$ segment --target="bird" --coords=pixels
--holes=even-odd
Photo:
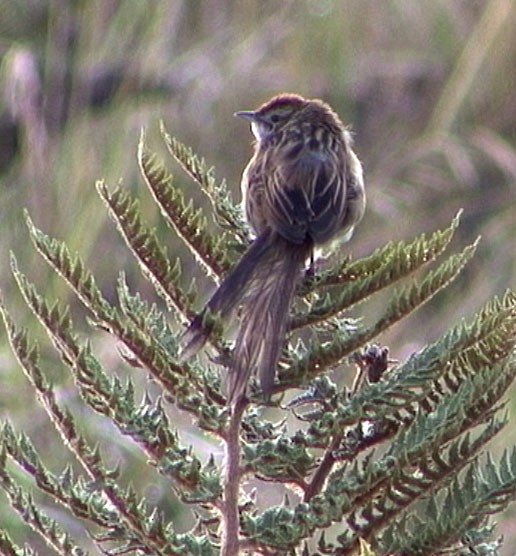
[[[182,360],[187,359],[199,351],[207,341],[213,328],[213,315],[227,322],[240,308],[240,320],[229,367],[227,393],[228,405],[232,406],[246,397],[250,376],[257,376],[265,399],[270,399],[274,386],[277,367],[285,341],[290,307],[307,261],[312,257],[314,248],[336,239],[347,241],[364,215],[366,199],[362,166],[354,151],[351,132],[327,103],[319,99],[307,99],[294,93],[282,93],[270,99],[255,110],[235,112],[236,116],[249,122],[254,139],[254,152],[242,175],[241,185],[243,212],[256,237],[203,309],[191,322],[183,338]]]

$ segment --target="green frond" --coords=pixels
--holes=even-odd
[[[372,340],[382,332],[425,303],[457,277],[461,271],[474,254],[477,242],[473,244],[465,248],[461,253],[450,256],[434,270],[430,271],[420,280],[414,280],[408,285],[395,292],[382,315],[373,325],[353,333],[345,330],[343,335],[340,331],[334,332],[332,340],[322,345],[318,343],[283,371],[280,377],[286,388],[309,380],[323,371],[338,363],[345,357]]]
[[[214,404],[206,398],[204,379],[192,366],[186,363],[179,364],[174,357],[149,334],[129,320],[110,322],[112,333],[123,342],[138,362],[135,366],[144,365],[153,376],[163,387],[168,398],[175,401],[179,407],[195,414],[200,418],[204,426],[210,427],[214,430],[220,430],[221,422],[217,418],[221,412],[220,406]]]
[[[249,239],[248,228],[242,216],[240,208],[235,205],[224,181],[217,183],[214,175],[213,168],[207,166],[204,159],[200,158],[188,147],[169,134],[166,130],[163,122],[161,122],[160,128],[163,139],[170,153],[209,199],[213,207],[215,217],[220,226],[234,235],[243,243],[247,243]]]
[[[87,491],[87,485],[76,477],[69,464],[60,476],[55,475],[45,468],[30,440],[23,433],[17,436],[9,423],[5,423],[0,436],[2,443],[10,457],[16,462],[19,467],[32,477],[40,490],[49,495],[54,502],[58,502],[72,512],[76,516],[87,520],[91,523],[101,526],[108,526],[112,520],[112,516],[105,506],[105,499],[100,491]]]
[[[419,406],[429,403],[431,408],[435,407],[436,393],[442,392],[444,387],[449,392],[456,392],[461,384],[468,379],[473,380],[483,368],[485,374],[476,380],[485,380],[487,389],[482,392],[479,401],[489,397],[495,404],[511,379],[514,343],[514,332],[516,328],[516,296],[509,291],[503,298],[490,301],[472,319],[470,323],[460,322],[439,339],[413,355],[384,376],[380,382],[368,385],[350,398],[345,394],[338,399],[335,412],[325,412],[320,419],[313,421],[303,436],[303,442],[318,447],[327,445],[328,437],[364,419],[384,419],[390,416],[398,421],[400,412],[410,415]]]
[[[189,315],[189,305],[187,296],[180,286],[181,266],[178,259],[172,264],[167,255],[167,250],[159,242],[154,231],[142,222],[139,205],[127,192],[118,187],[110,193],[103,182],[97,182],[97,191],[109,209],[120,233],[135,256],[146,276],[148,276],[158,292],[165,300],[170,307],[174,307],[179,315]]]
[[[235,240],[225,229],[215,236],[207,231],[207,220],[201,209],[194,209],[192,202],[186,201],[183,193],[180,188],[174,186],[173,177],[157,159],[156,155],[147,150],[143,135],[139,143],[138,155],[139,164],[146,183],[152,195],[159,207],[167,223],[184,242],[204,270],[210,275],[216,279],[232,266],[235,253],[231,246]],[[206,176],[206,180],[214,179]]]
[[[352,471],[343,466],[327,480],[327,489],[307,503],[302,503],[293,508],[277,507],[271,508],[258,517],[246,517],[246,531],[255,543],[286,550],[309,537],[315,529],[326,527],[345,518],[349,528],[339,538],[343,555],[355,548],[359,538],[369,538],[396,521],[398,515],[405,513],[411,504],[435,491],[439,484],[445,485],[456,476],[500,429],[504,423],[493,419],[485,430],[473,441],[468,435],[459,438],[451,443],[443,450],[435,435],[443,434],[446,429],[430,416],[430,421],[418,427],[425,430],[424,435],[434,436],[434,449],[428,444],[412,462],[407,454],[398,458],[389,453],[378,461],[371,460],[361,469],[356,466]],[[505,459],[502,472],[507,483],[513,481],[513,475]],[[436,420],[450,418],[446,410]],[[421,432],[412,436],[422,436]]]
[[[38,346],[29,339],[26,331],[17,329],[3,305],[0,305],[0,311],[3,318],[9,341],[24,373],[35,389],[40,403],[61,436],[65,445],[71,449],[79,461],[89,468],[98,468],[98,459],[78,432],[74,419],[70,412],[61,408],[58,404],[53,390],[46,380],[39,364]]]
[[[63,530],[58,521],[50,517],[35,504],[33,498],[24,488],[17,485],[15,481],[6,468],[5,451],[0,457],[0,481],[1,487],[6,494],[12,508],[27,525],[40,536],[45,543],[59,554],[69,554],[86,555],[87,553],[83,550],[79,546],[68,533]]]
[[[177,534],[168,536],[170,537],[171,554],[199,556],[213,556],[218,553],[212,540],[207,535],[199,534]],[[168,556],[170,552],[166,552]]]
[[[179,364],[176,357],[168,351],[168,347],[161,346],[153,335],[148,334],[148,331],[139,327],[138,319],[128,319],[121,315],[104,300],[96,287],[92,276],[83,266],[79,258],[72,259],[66,247],[58,241],[49,239],[36,228],[31,227],[31,233],[39,249],[45,257],[73,288],[77,295],[96,318],[95,324],[109,331],[127,347],[141,365],[145,366],[162,385],[170,398],[175,399],[180,407],[197,415],[204,426],[217,431],[221,428],[220,414],[222,410],[218,404],[209,403],[200,393],[211,389],[204,385],[204,379],[186,363]],[[50,312],[41,299],[31,306],[41,320]],[[48,326],[52,332],[56,326],[50,322]],[[32,288],[29,296],[35,301]],[[55,342],[60,343],[59,338],[54,338]]]
[[[13,272],[24,297],[28,305],[46,329],[49,336],[65,362],[71,366],[75,373],[85,372],[84,350],[79,346],[77,340],[72,331],[72,325],[68,310],[61,310],[57,303],[50,309],[37,293],[35,287],[19,272],[13,258]],[[130,297],[125,285],[119,288],[122,309],[125,315],[141,330],[141,334],[147,334],[152,344],[157,343],[163,357],[157,361],[163,361],[166,354],[177,352],[177,342],[170,332],[163,315],[154,307],[149,310],[143,302],[137,297]],[[128,327],[123,327],[119,325],[117,329],[120,333],[120,338],[129,337]],[[115,392],[107,392],[106,402],[116,399]],[[192,402],[191,406],[198,413],[200,404]],[[96,406],[99,402],[98,397],[90,400]],[[100,373],[100,367],[95,364],[96,376]],[[172,377],[168,376],[168,385],[172,386]],[[161,369],[159,362],[154,362],[155,367]],[[164,365],[165,368],[170,368],[170,364]],[[140,303],[137,307],[135,299]],[[212,421],[211,428],[216,425]],[[92,363],[91,357],[87,360]],[[158,348],[151,351],[157,352]],[[217,418],[217,428],[219,427]],[[96,385],[100,388],[100,384]]]
[[[179,345],[177,334],[172,332],[164,312],[155,304],[149,305],[138,293],[131,294],[125,278],[125,273],[121,272],[117,284],[117,292],[119,303],[121,313],[129,320],[133,322],[138,328],[145,331],[168,353],[173,357],[177,357],[179,349]]]
[[[179,407],[195,415],[201,427],[211,431],[220,433],[224,425],[226,409],[223,404],[223,399],[218,391],[220,387],[220,378],[210,369],[200,369],[194,364],[178,363],[178,346],[177,337],[172,333],[164,316],[154,305],[150,307],[138,295],[131,295],[122,275],[117,288],[122,313],[126,318],[122,328],[116,330],[116,334],[130,350],[135,357],[150,370],[153,375],[164,387],[170,399],[174,399]]]
[[[3,300],[0,299],[0,310],[6,331],[8,340],[14,353],[22,367],[23,371],[28,371],[27,375],[37,388],[43,390],[49,387],[43,376],[39,371],[37,364],[39,360],[39,349],[37,344],[31,342],[28,338],[26,329],[18,330],[15,325],[3,303]],[[30,371],[34,368],[35,372],[34,374]],[[27,368],[24,366],[26,361]]]
[[[288,551],[299,545],[303,540],[311,537],[315,530],[326,528],[335,522],[352,509],[352,504],[350,499],[344,495],[328,500],[321,496],[315,496],[309,503],[305,502],[300,503],[293,507],[279,506],[270,507],[258,515],[243,515],[243,529],[246,536],[256,545],[284,551]]]
[[[405,512],[413,502],[454,478],[459,472],[502,427],[505,422],[493,418],[496,405],[516,376],[516,363],[513,350],[513,341],[507,338],[509,331],[513,331],[516,317],[514,296],[508,293],[501,301],[495,300],[482,309],[469,326],[460,325],[439,343],[447,344],[451,354],[464,366],[469,366],[467,354],[474,354],[472,363],[476,368],[463,371],[459,390],[454,386],[449,394],[440,398],[426,410],[421,410],[414,420],[405,418],[397,425],[401,432],[392,443],[390,449],[379,461],[371,460],[362,468],[355,466],[353,471],[343,467],[328,479],[328,489],[312,500],[307,511],[315,504],[319,512],[322,504],[329,516],[331,507],[335,521],[340,521],[349,510],[353,509],[348,518],[351,529],[340,537],[344,554],[353,548],[360,537],[367,537],[392,522],[394,517]],[[392,407],[401,406],[408,401],[407,391],[396,400],[391,393],[380,400],[371,395],[382,383],[371,385],[350,400],[350,405],[363,395],[358,404],[357,411],[349,410],[349,417],[366,419],[374,431],[374,406]],[[323,419],[332,430],[339,430],[345,425],[336,414],[327,413]],[[487,425],[473,441],[467,433],[469,429],[488,421]],[[477,357],[479,344],[493,351]],[[404,384],[410,392],[410,386],[422,395],[421,384]],[[388,379],[397,384],[402,377],[401,373],[396,373]],[[371,402],[369,416],[359,411]],[[511,479],[512,475],[505,463],[504,474]],[[448,369],[453,366],[442,361],[441,366]],[[486,330],[479,329],[479,324],[486,322]],[[428,381],[435,384],[436,375],[433,380],[426,372]],[[310,429],[304,438],[309,438],[314,431]],[[313,516],[306,515],[306,521],[310,522]],[[502,329],[497,336],[493,331]],[[456,352],[460,344],[463,351]],[[492,334],[491,342],[485,340]],[[366,437],[363,443],[368,446]]]
[[[10,425],[5,423],[0,437],[5,451],[25,472],[33,477],[39,489],[49,495],[53,501],[68,509],[72,514],[101,528],[104,532],[97,537],[104,541],[111,540],[120,543],[136,544],[155,554],[170,554],[164,548],[171,544],[181,547],[189,540],[188,536],[174,534],[170,527],[165,531],[161,515],[148,508],[145,501],[137,498],[130,487],[125,491],[116,486],[118,471],[108,471],[93,451],[89,466],[85,466],[93,482],[87,481],[75,476],[69,465],[60,476],[54,475],[46,469],[38,458],[37,453],[29,439],[23,434],[17,437]],[[112,506],[106,505],[106,497],[112,502]],[[180,550],[171,554],[181,554]],[[148,418],[153,419],[153,415],[149,414]],[[187,477],[193,478],[190,472]],[[7,487],[3,482],[2,487]]]
[[[281,506],[275,506],[268,509],[258,515],[246,514],[242,516],[242,526],[245,537],[258,546],[265,546],[274,552],[279,551],[288,551],[294,549],[302,540],[311,536],[317,525],[306,512],[308,504],[298,504],[298,513],[292,508]],[[324,523],[320,525],[324,527],[330,525],[324,517]],[[324,511],[319,514],[324,516]],[[303,512],[306,519],[303,518]]]
[[[164,410],[160,399],[153,401],[145,395],[139,404],[134,400],[134,390],[131,380],[124,387],[116,376],[109,379],[92,353],[90,348],[87,344],[80,352],[74,364],[77,376],[77,382],[83,397],[91,407],[99,413],[112,419],[122,434],[132,439],[143,449],[160,473],[171,478],[187,499],[189,497],[200,499],[204,496],[204,502],[217,496],[220,490],[211,471],[206,476],[199,460],[180,444],[178,435],[171,426]]]
[[[100,320],[109,321],[113,316],[114,310],[104,298],[96,284],[93,276],[89,270],[85,269],[83,262],[78,255],[73,256],[65,244],[46,235],[35,226],[26,212],[26,220],[31,239],[38,251],[52,268],[65,280],[85,306]]]
[[[478,243],[478,239],[475,243],[465,248],[461,253],[451,256],[447,259],[435,269],[427,273],[422,280],[415,280],[408,286],[403,288],[399,291],[395,292],[384,313],[376,323],[370,328],[369,333],[371,336],[368,341],[428,301],[436,294],[452,282],[458,275],[474,255]]]
[[[36,316],[42,325],[46,330],[48,335],[61,355],[65,363],[70,364],[75,355],[66,348],[76,343],[76,338],[73,332],[69,309],[68,307],[62,309],[57,302],[51,307],[48,306],[37,292],[35,287],[18,268],[17,262],[15,257],[11,254],[11,267],[13,275],[27,305]]]
[[[399,524],[395,523],[386,531],[381,540],[382,552],[411,553],[430,553],[434,554],[449,553],[449,547],[456,547],[458,553],[465,548],[465,542],[471,535],[471,531],[483,526],[486,516],[502,511],[516,496],[516,450],[513,449],[511,455],[507,452],[503,455],[500,462],[496,465],[489,456],[483,467],[478,463],[470,466],[464,478],[454,480],[446,491],[444,500],[436,493],[428,503],[426,513],[432,515],[428,520],[406,518]]]
[[[484,368],[469,380],[464,382],[456,393],[445,396],[427,412],[420,411],[409,427],[403,430],[393,441],[386,457],[398,460],[402,458],[407,462],[412,463],[426,453],[444,445],[468,430],[491,417],[493,407],[505,392],[507,387],[511,383],[516,371],[516,365],[509,362],[505,365],[496,365]]]
[[[294,315],[289,328],[294,329],[318,323],[354,306],[382,289],[391,285],[414,272],[426,264],[435,260],[446,250],[459,224],[461,210],[453,220],[449,227],[435,232],[428,238],[423,234],[411,242],[402,241],[395,243],[389,242],[369,256],[351,263],[347,261],[341,266],[339,265],[310,282],[311,286],[308,291],[318,291],[328,286],[334,286],[324,295],[320,296],[307,313]]]
[[[457,400],[442,404],[435,412],[421,415],[395,439],[391,448],[383,457],[376,461],[369,460],[362,468],[356,467],[348,474],[340,470],[329,477],[328,487],[322,495],[330,499],[344,495],[353,500],[353,510],[348,519],[355,536],[348,537],[348,542],[356,542],[356,537],[368,538],[401,514],[405,513],[415,501],[444,486],[472,461],[490,439],[501,430],[505,422],[493,418],[473,441],[469,434],[462,435],[471,425],[465,416],[457,418],[464,396],[460,396]]]
[[[243,448],[246,470],[255,472],[258,476],[267,478],[269,480],[273,479],[303,485],[316,463],[314,456],[308,452],[304,446],[290,441],[287,437],[282,437],[275,439],[263,440],[259,442],[246,444]]]
[[[334,496],[340,495],[335,483],[342,483],[344,492],[349,496],[353,495],[356,501],[352,511],[347,520],[354,534],[348,537],[348,543],[355,543],[358,537],[370,538],[402,515],[410,511],[410,505],[449,483],[479,452],[494,435],[498,433],[505,423],[494,420],[482,432],[479,437],[474,440],[468,435],[459,438],[443,448],[436,445],[433,451],[422,451],[420,456],[412,464],[388,455],[384,456],[380,462],[373,463],[370,467],[363,469],[359,475],[351,473],[346,476],[341,473],[338,481],[336,476],[332,476],[329,482]]]

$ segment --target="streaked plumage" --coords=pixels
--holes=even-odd
[[[276,369],[284,341],[290,304],[305,263],[315,245],[324,243],[338,236],[348,240],[366,208],[361,164],[351,148],[351,136],[338,117],[327,104],[319,100],[307,100],[297,95],[283,94],[270,100],[255,111],[235,114],[250,121],[256,141],[254,154],[243,173],[242,192],[245,214],[257,237],[239,262],[212,297],[205,309],[191,324],[186,334],[186,344],[183,357],[188,357],[200,349],[207,339],[211,330],[202,323],[206,309],[227,319],[241,305],[242,314],[229,374],[228,403],[233,404],[245,393],[250,376],[255,373],[266,396],[272,392]]]

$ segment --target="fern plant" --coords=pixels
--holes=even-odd
[[[88,531],[101,553],[162,555],[309,554],[497,554],[501,545],[488,518],[506,507],[516,493],[516,450],[508,449],[498,462],[484,450],[487,443],[508,423],[502,399],[515,377],[516,294],[509,292],[486,303],[483,309],[404,361],[391,362],[388,347],[371,344],[384,331],[423,304],[453,281],[473,256],[476,242],[459,252],[448,252],[460,215],[445,229],[407,241],[388,243],[361,260],[328,258],[299,288],[275,390],[275,409],[263,406],[258,389],[252,389],[250,403],[230,415],[224,398],[224,363],[231,354],[231,345],[221,326],[216,328],[207,353],[187,363],[179,363],[180,336],[202,301],[191,286],[185,288],[179,260],[171,258],[154,230],[145,222],[136,199],[120,187],[111,191],[102,181],[96,189],[140,267],[164,303],[150,304],[129,288],[122,272],[117,283],[118,303],[108,301],[77,254],[39,230],[27,215],[28,232],[37,251],[71,288],[88,312],[90,325],[117,339],[125,366],[135,373],[147,372],[150,386],[139,402],[136,385],[103,366],[90,341],[81,340],[72,321],[70,308],[48,300],[11,259],[12,272],[26,303],[41,324],[74,381],[82,401],[135,443],[149,465],[167,480],[183,505],[193,510],[191,528],[180,533],[172,517],[154,507],[142,494],[120,483],[121,468],[109,468],[101,448],[85,436],[76,414],[60,401],[40,357],[38,344],[16,325],[3,300],[1,310],[10,344],[44,411],[48,414],[61,440],[62,458],[74,460],[55,473],[45,463],[28,436],[5,420],[1,433],[0,482],[14,512],[58,554],[87,554],[55,513],[34,502],[33,490],[47,494],[54,508],[66,510]],[[169,151],[209,200],[219,232],[209,233],[206,213],[196,207],[141,138],[138,159],[144,179],[167,224],[193,254],[199,270],[216,281],[233,265],[251,239],[225,184],[217,181],[207,164],[162,128],[162,136]],[[186,444],[170,416],[171,407],[193,419],[198,433],[214,440],[225,449],[225,461],[202,457],[196,446]],[[371,323],[349,319],[350,310],[386,288],[391,290],[390,300]],[[16,546],[0,517],[0,553],[9,555],[36,554],[33,548]],[[335,384],[328,372],[341,368],[358,373],[352,388]],[[282,502],[263,501],[256,486],[263,484],[285,495]]]

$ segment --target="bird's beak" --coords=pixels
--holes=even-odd
[[[251,131],[258,142],[262,141],[269,135],[271,127],[270,123],[265,120],[262,115],[257,112],[253,111],[239,111],[234,114],[235,116],[240,117],[250,122]]]
[[[242,118],[251,122],[255,122],[259,120],[257,113],[254,111],[240,111],[235,113],[234,112],[234,116]]]

